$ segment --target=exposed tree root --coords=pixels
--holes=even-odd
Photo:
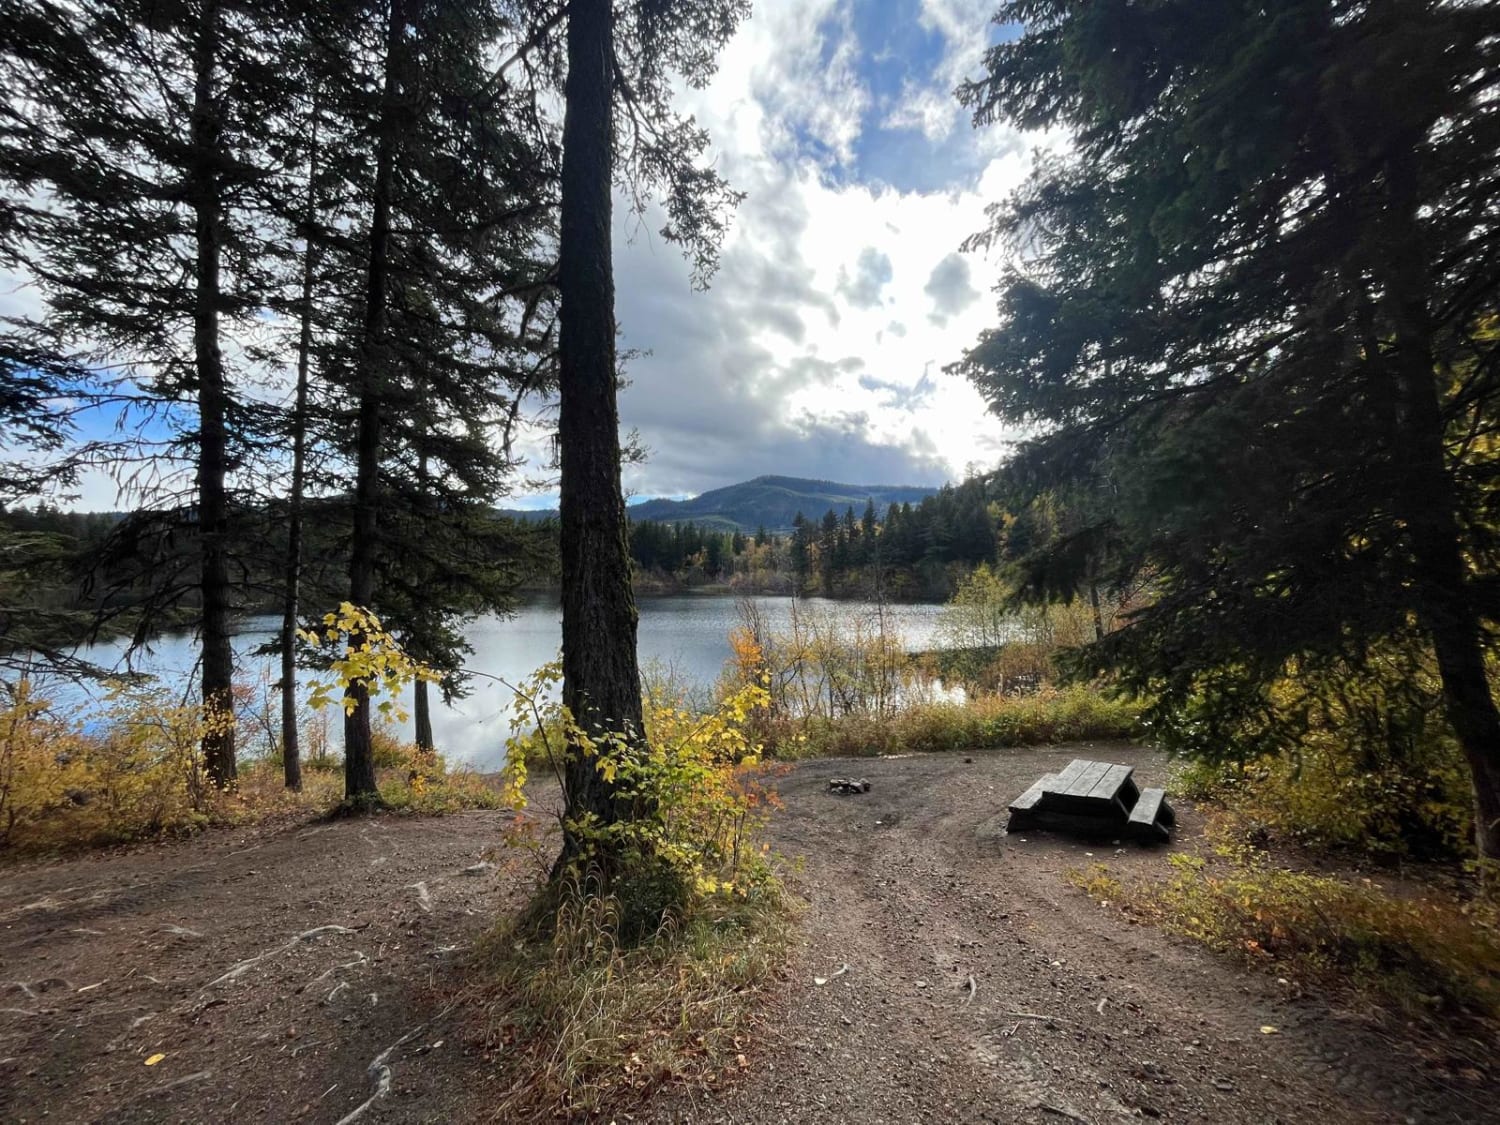
[[[338,1121],[335,1125],[351,1125],[377,1101],[388,1093],[392,1083],[392,1073],[387,1061],[394,1052],[429,1026],[438,1022],[451,1010],[451,1006],[442,1011],[433,1020],[415,1027],[403,1034],[398,1040],[375,1057],[367,1068],[367,1073],[375,1083],[375,1089],[366,1100]]]
[[[219,977],[209,982],[203,988],[208,988],[237,979],[259,962],[278,955],[291,949],[300,943],[326,933],[351,934],[357,931],[343,926],[330,924],[313,928],[298,934],[282,945],[240,962]]]

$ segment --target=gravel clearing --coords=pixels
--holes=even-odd
[[[1166,781],[1164,758],[1138,746],[1079,744],[1065,747],[860,760],[869,792],[832,794],[829,779],[849,776],[849,760],[804,762],[779,784],[786,806],[770,830],[772,847],[797,864],[788,882],[807,903],[794,956],[739,1078],[723,1092],[671,1091],[618,1122],[995,1122],[1058,1125],[1146,1119],[1183,1122],[1500,1122],[1500,1081],[1454,1059],[1493,1056],[1495,1044],[1453,1044],[1416,1037],[1346,997],[1297,996],[1272,975],[1250,974],[1100,906],[1066,883],[1067,871],[1102,862],[1120,876],[1161,871],[1171,850],[1195,847],[1201,821],[1180,801],[1178,838],[1168,849],[1004,830],[1006,801],[1076,756],[1133,763],[1143,785]],[[505,814],[469,813],[435,820],[397,817],[216,832],[193,841],[0,867],[0,1117],[8,1121],[193,1122],[206,1121],[453,1122],[484,1121],[492,1070],[459,1003],[463,955],[492,919],[523,902],[536,860],[496,848]]]

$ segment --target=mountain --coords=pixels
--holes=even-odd
[[[890,503],[917,503],[937,492],[937,488],[917,486],[857,485],[782,476],[761,476],[749,481],[708,491],[686,500],[654,499],[632,504],[627,511],[632,520],[675,523],[692,521],[702,527],[751,533],[761,526],[770,531],[788,531],[799,511],[810,520],[819,520],[830,508],[841,515],[851,506],[859,517],[869,500],[873,500],[882,519]],[[540,519],[556,513],[507,510],[501,514],[523,519]]]

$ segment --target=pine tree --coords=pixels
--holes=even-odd
[[[699,86],[712,74],[716,53],[749,9],[744,0],[637,0],[616,5],[609,0],[574,0],[564,9],[553,9],[538,21],[543,30],[565,17],[564,117],[558,285],[560,297],[560,500],[564,702],[585,732],[613,731],[638,744],[644,735],[636,650],[636,613],[631,592],[625,507],[621,489],[611,236],[612,187],[619,175],[632,183],[642,199],[659,190],[669,217],[662,235],[683,245],[702,284],[717,265],[717,246],[736,198],[715,172],[695,163],[708,141],[701,129],[671,111],[671,87],[675,74]],[[567,765],[564,847],[554,872],[560,877],[588,856],[596,876],[606,886],[625,857],[607,852],[566,826],[589,822],[605,826],[647,811],[603,776],[585,755],[575,751]]]
[[[1000,321],[959,364],[1006,420],[1040,428],[1015,470],[1038,490],[1111,478],[1121,492],[1109,510],[1128,546],[1120,565],[1147,565],[1158,574],[1156,602],[1084,654],[1083,668],[1112,669],[1151,698],[1163,724],[1196,700],[1199,753],[1234,753],[1223,739],[1293,660],[1301,670],[1351,663],[1382,637],[1419,640],[1434,652],[1449,717],[1473,773],[1480,850],[1500,856],[1500,717],[1484,671],[1491,630],[1500,614],[1492,441],[1500,382],[1500,274],[1493,268],[1494,212],[1500,197],[1500,137],[1493,122],[1500,85],[1500,13],[1494,6],[1395,0],[1374,4],[1173,0],[1149,4],[1007,3],[997,18],[1024,22],[1023,35],[989,50],[986,75],[960,92],[977,120],[1070,131],[1074,150],[1044,162],[976,243],[1005,242],[1020,251],[1000,290]]]
[[[443,673],[445,696],[461,690],[464,644],[456,624],[466,614],[507,611],[531,558],[530,539],[492,517],[491,507],[508,489],[508,427],[521,393],[544,393],[553,383],[555,302],[543,285],[556,201],[553,133],[540,122],[535,90],[494,88],[485,61],[504,31],[501,11],[491,4],[452,5],[435,0],[391,0],[377,26],[384,29],[378,53],[379,96],[366,103],[375,175],[364,189],[354,161],[346,174],[367,204],[360,255],[364,274],[348,442],[354,473],[348,600],[377,610],[413,653]],[[346,801],[356,807],[377,801],[367,685],[353,683],[345,726]]]
[[[269,8],[220,0],[85,2],[67,5],[4,0],[0,21],[9,30],[0,63],[4,86],[15,94],[1,111],[0,178],[12,200],[45,199],[45,204],[8,202],[7,217],[14,265],[37,282],[48,303],[45,318],[14,326],[41,371],[88,371],[99,398],[133,403],[171,431],[164,440],[150,433],[141,445],[168,467],[164,482],[148,489],[154,508],[121,525],[112,548],[166,543],[179,531],[192,535],[195,559],[142,559],[138,643],[160,622],[161,612],[191,595],[198,600],[203,702],[211,708],[232,708],[231,559],[235,549],[236,469],[254,449],[254,412],[239,392],[246,375],[239,354],[226,354],[227,337],[249,335],[267,294],[256,251],[253,192],[276,163],[257,143],[258,123],[277,112],[278,88],[269,58],[274,28]],[[221,786],[232,783],[236,770],[233,727],[216,724],[203,746],[209,776]],[[190,486],[170,470],[173,463],[191,466]]]

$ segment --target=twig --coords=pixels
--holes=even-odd
[[[1049,1022],[1068,1023],[1075,1022],[1057,1016],[1021,1011],[1011,1011],[1006,1014],[1017,1018]]]
[[[149,1097],[156,1096],[186,1084],[211,1078],[214,1072],[210,1070],[205,1070],[183,1076],[147,1091],[145,1096]]]
[[[972,1001],[977,993],[977,983],[974,977],[970,975],[967,982],[968,994],[964,1002],[968,1003]]]

